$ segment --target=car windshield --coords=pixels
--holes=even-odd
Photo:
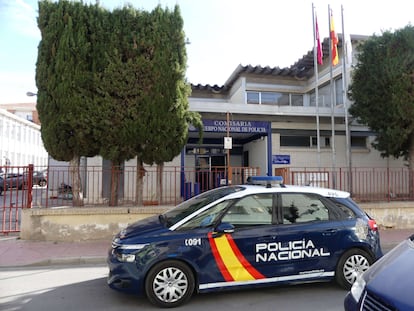
[[[213,190],[205,192],[188,200],[183,202],[173,209],[166,212],[160,217],[166,224],[169,227],[175,224],[194,212],[195,211],[223,197],[236,192],[240,191],[244,189],[244,187],[238,186],[227,187],[217,188]]]

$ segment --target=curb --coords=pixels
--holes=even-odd
[[[53,258],[34,262],[25,264],[9,265],[0,265],[0,269],[3,268],[15,268],[34,267],[57,266],[81,265],[97,265],[95,264],[101,265],[106,264],[106,257],[98,256],[86,256],[84,257],[69,257]]]
[[[76,265],[97,264],[105,264],[106,262],[106,257],[98,256],[84,256],[86,257],[81,257],[53,258],[37,262],[30,264],[31,266],[54,265]]]

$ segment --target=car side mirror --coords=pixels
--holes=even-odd
[[[233,225],[230,223],[226,222],[222,222],[216,227],[215,231],[218,233],[233,233],[235,229],[234,225]]]

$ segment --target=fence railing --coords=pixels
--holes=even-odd
[[[192,167],[165,166],[162,172],[161,182],[159,182],[159,173],[156,166],[146,166],[142,182],[142,192],[138,192],[137,168],[133,166],[126,166],[116,171],[96,166],[89,166],[80,168],[80,177],[82,182],[84,201],[84,205],[103,206],[108,205],[111,193],[111,177],[114,173],[119,175],[118,200],[118,206],[130,206],[135,205],[140,197],[144,205],[175,205],[199,193],[228,184],[236,185],[245,183],[246,177],[260,175],[260,169],[248,167],[232,167],[230,178],[226,167],[213,167],[203,170]],[[50,207],[66,205],[71,205],[72,195],[72,182],[68,166],[51,166],[47,168],[36,168],[37,170],[46,169],[48,182],[46,187],[33,186],[33,206],[44,207]]]
[[[357,201],[362,202],[414,200],[414,180],[413,175],[408,168],[355,168],[351,170],[344,168],[335,169],[295,168],[277,168],[274,175],[282,175],[286,184],[303,185],[332,188],[350,192],[353,198]],[[202,170],[191,167],[167,166],[163,169],[161,183],[158,182],[157,166],[146,166],[142,182],[142,192],[138,193],[136,167],[127,166],[116,172],[119,176],[118,206],[132,206],[137,204],[137,199],[141,197],[143,205],[175,205],[197,194],[229,183],[229,173],[225,167],[211,167],[210,169]],[[52,166],[48,167],[34,167],[35,172],[44,172],[47,182],[41,181],[38,176],[30,181],[33,186],[31,193],[22,191],[17,187],[7,190],[0,200],[2,206],[15,205],[26,207],[30,202],[32,207],[45,207],[68,206],[72,205],[71,177],[67,166]],[[107,206],[110,198],[112,170],[96,166],[89,166],[80,168],[80,175],[82,183],[84,199],[84,204],[88,206]],[[232,185],[245,184],[247,177],[260,175],[260,169],[249,167],[232,167],[230,175]],[[26,169],[21,167],[15,167],[16,172],[27,176]],[[25,177],[25,184],[29,184],[29,179]],[[9,167],[9,173],[14,169]]]
[[[340,168],[336,170],[326,169],[319,170],[315,169],[295,168],[289,168],[286,175],[288,177],[286,182],[299,185],[307,185],[331,188],[342,190],[350,192],[354,199],[361,202],[414,200],[414,181],[412,172],[407,168],[356,168],[350,169],[344,168]]]

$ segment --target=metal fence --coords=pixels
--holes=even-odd
[[[248,176],[260,175],[260,169],[249,167],[232,167],[229,180],[229,173],[226,167],[212,167],[207,170],[198,170],[193,167],[165,166],[162,173],[162,183],[158,182],[157,166],[146,166],[143,181],[142,193],[137,194],[137,170],[135,166],[125,166],[114,173],[119,175],[118,204],[124,206],[136,204],[138,196],[142,196],[143,205],[157,205],[161,204],[174,205],[199,193],[230,183],[234,185],[245,183]],[[282,175],[286,184],[303,185],[332,188],[350,192],[353,198],[360,202],[375,201],[414,200],[413,188],[414,182],[413,175],[408,168],[355,168],[351,170],[344,168],[334,170],[326,168],[322,169],[285,167],[275,169],[274,175]],[[68,166],[52,166],[48,167],[36,167],[32,168],[35,175],[29,174],[29,167],[1,167],[2,172],[0,176],[9,176],[6,180],[9,184],[14,183],[9,190],[5,190],[0,202],[2,206],[37,207],[51,207],[72,205],[72,194],[71,190],[72,182]],[[110,169],[104,169],[100,166],[81,167],[80,174],[83,190],[84,204],[90,206],[103,206],[108,205],[111,187],[111,175],[115,172]],[[43,182],[37,174],[45,177],[48,182]],[[27,189],[29,184],[33,186],[31,190]],[[13,174],[21,177],[12,178]]]
[[[249,176],[260,175],[260,169],[247,167],[231,167],[231,181],[228,177],[228,171],[226,167],[213,167],[207,170],[198,170],[193,167],[165,166],[163,170],[161,179],[159,179],[159,173],[156,166],[146,166],[142,182],[142,193],[137,192],[138,175],[136,166],[124,166],[118,170],[108,169],[96,166],[80,167],[80,176],[82,183],[84,200],[84,204],[88,206],[103,206],[108,205],[111,192],[111,182],[113,174],[118,174],[119,179],[118,196],[118,206],[131,206],[136,205],[139,197],[141,197],[144,205],[175,205],[199,193],[227,184],[243,184]],[[51,166],[47,168],[37,168],[37,170],[47,169],[47,183],[46,187],[34,186],[32,203],[34,207],[52,207],[68,205],[72,205],[72,181],[68,166]]]
[[[32,206],[32,190],[31,192],[33,181],[33,165],[26,167],[0,167],[0,233],[11,233],[20,231],[20,226],[21,212],[22,208],[28,208]]]
[[[161,183],[158,182],[160,174],[155,166],[146,166],[142,182],[142,193],[137,194],[137,167],[129,166],[123,167],[117,171],[96,166],[81,167],[80,174],[83,190],[85,206],[108,206],[111,188],[111,174],[118,174],[119,178],[118,201],[118,206],[136,206],[137,198],[141,196],[143,205],[175,205],[199,193],[228,184],[236,185],[245,183],[248,177],[260,175],[260,169],[249,167],[232,167],[230,171],[225,167],[212,167],[207,170],[199,170],[192,167],[167,166],[163,169]],[[0,233],[20,232],[19,226],[22,208],[47,208],[65,206],[72,206],[72,180],[67,166],[34,167],[32,165],[25,167],[0,167],[0,185],[3,190],[0,199]],[[352,197],[358,202],[399,201],[414,201],[414,180],[413,175],[408,168],[353,168],[352,170],[341,168],[335,170],[329,169],[299,168],[288,167],[275,169],[274,175],[282,175],[286,184],[303,185],[332,188],[350,192]]]
[[[350,192],[352,197],[357,201],[362,202],[395,201],[414,200],[414,181],[412,172],[407,168],[361,168],[352,169],[340,168],[336,170],[328,169],[316,170],[318,169],[294,168],[286,169],[285,175],[286,177],[286,183],[332,188]]]

